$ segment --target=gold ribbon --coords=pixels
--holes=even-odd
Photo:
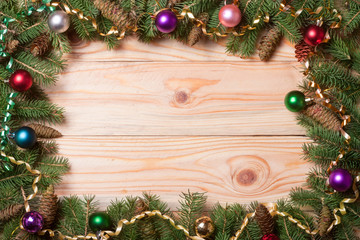
[[[2,151],[1,152],[1,156],[9,159],[13,164],[20,165],[25,165],[27,170],[29,172],[34,175],[37,175],[34,180],[32,184],[33,193],[26,197],[24,204],[26,212],[28,212],[30,211],[30,207],[28,201],[32,199],[37,195],[38,191],[37,183],[40,181],[41,177],[41,172],[38,170],[32,169],[30,165],[27,163],[23,161],[19,160],[17,160],[13,157],[8,155]]]
[[[244,230],[247,225],[248,225],[249,221],[250,218],[254,217],[256,212],[252,212],[254,213],[249,213],[246,215],[240,228],[235,234],[235,235],[230,238],[230,240],[237,240],[240,236],[241,234]]]

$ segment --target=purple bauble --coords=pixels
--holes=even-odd
[[[177,17],[175,13],[170,10],[163,10],[156,15],[155,24],[158,30],[163,33],[169,33],[175,30],[175,29],[177,25]]]
[[[43,227],[44,223],[43,216],[39,213],[35,211],[32,211],[25,213],[22,219],[22,223],[24,230],[26,230],[28,232],[33,234],[39,232]]]
[[[335,190],[340,192],[344,192],[350,189],[352,185],[353,180],[351,175],[347,170],[343,169],[336,169],[330,174],[329,179],[329,183],[331,187]]]

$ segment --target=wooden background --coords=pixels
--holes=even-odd
[[[309,139],[304,137],[304,129],[296,125],[295,115],[284,108],[283,99],[286,93],[296,88],[302,79],[301,66],[294,57],[293,46],[283,41],[270,63],[260,62],[257,56],[246,60],[225,54],[225,41],[214,43],[206,40],[191,48],[172,40],[161,40],[148,45],[131,38],[123,41],[120,48],[109,52],[103,43],[74,43],[73,52],[67,56],[68,68],[62,75],[56,87],[46,89],[52,101],[66,108],[66,121],[59,129],[64,135],[58,142],[60,146],[60,154],[70,158],[71,170],[57,190],[58,195],[95,194],[103,207],[113,199],[131,195],[140,195],[144,190],[158,194],[175,210],[180,192],[193,191],[208,192],[209,203],[222,202],[233,202],[248,203],[252,201],[269,202],[287,196],[290,189],[303,184],[310,165],[301,159],[301,145]]]

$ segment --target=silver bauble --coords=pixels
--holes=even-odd
[[[69,15],[64,12],[65,11],[57,10],[50,14],[48,21],[49,28],[53,31],[57,33],[62,33],[68,30],[68,29],[70,25],[70,19]]]

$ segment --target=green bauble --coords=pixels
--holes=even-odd
[[[109,215],[103,212],[98,212],[91,214],[89,218],[89,225],[92,231],[94,232],[107,230],[111,230],[112,224],[111,219]]]
[[[304,109],[306,105],[305,96],[302,92],[298,91],[290,91],[286,96],[284,100],[285,105],[288,110],[292,112],[299,112]]]

